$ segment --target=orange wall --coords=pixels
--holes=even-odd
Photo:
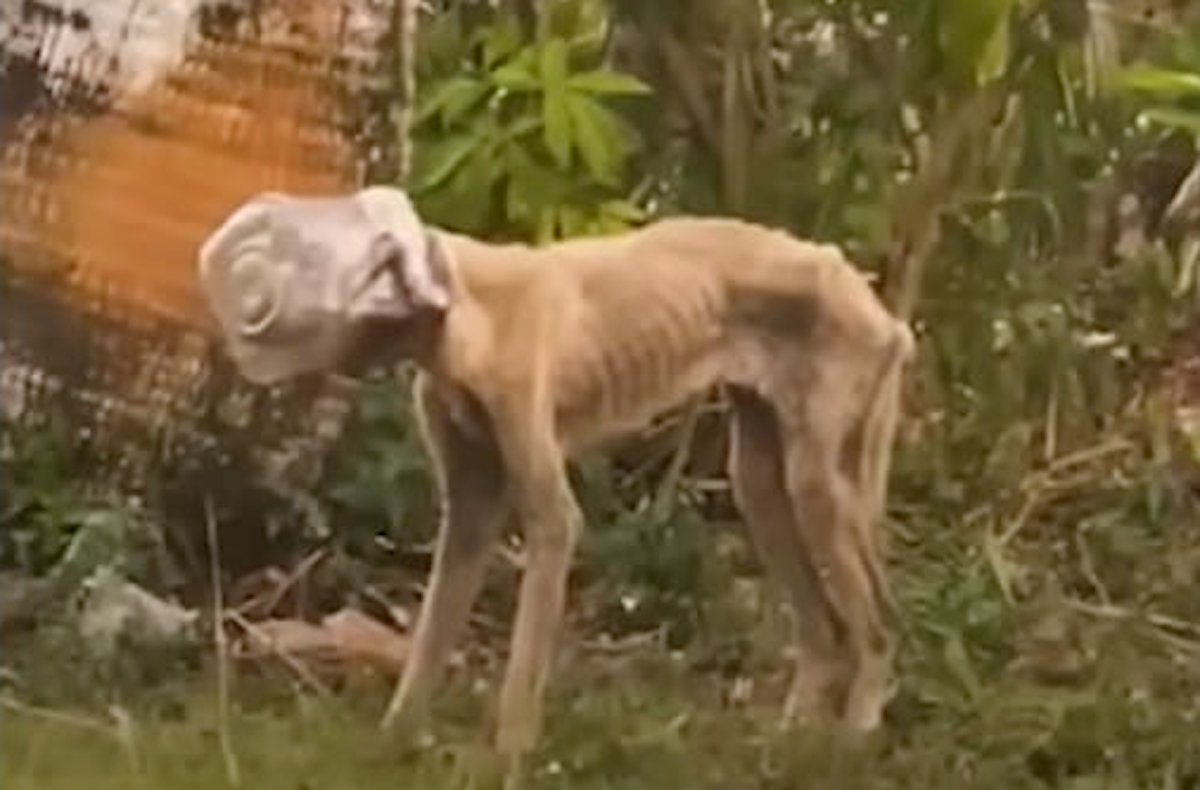
[[[52,271],[65,277],[69,291],[87,300],[102,292],[125,308],[176,318],[197,327],[212,327],[196,280],[195,255],[201,240],[240,202],[264,188],[325,193],[353,188],[353,155],[334,127],[340,109],[333,101],[334,78],[320,49],[310,46],[301,55],[264,45],[203,44],[190,54],[185,64],[140,96],[129,99],[119,113],[91,119],[58,122],[45,153],[10,145],[0,166],[0,244],[18,270]]]

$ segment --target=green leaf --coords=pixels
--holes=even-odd
[[[1009,19],[1015,0],[939,0],[936,7],[938,42],[948,71],[959,78],[979,83],[988,82],[1003,73],[1007,65],[1009,50]]]
[[[587,232],[588,218],[584,212],[572,205],[565,205],[558,208],[558,232],[561,237],[568,238],[581,235]]]
[[[981,690],[981,683],[960,635],[956,633],[949,636],[943,645],[943,657],[946,667],[968,696],[970,700],[978,700]]]
[[[543,97],[542,106],[543,138],[547,149],[557,165],[564,169],[570,167],[572,148],[572,132],[571,113],[568,100],[569,94],[562,90],[547,90]]]
[[[610,220],[631,225],[644,221],[647,215],[638,205],[626,200],[610,200],[601,205],[600,212],[603,217]]]
[[[645,220],[645,213],[637,206],[629,201],[621,200],[613,200],[602,203],[588,225],[588,232],[594,235],[604,235],[623,232]]]
[[[517,52],[521,45],[521,33],[516,25],[501,21],[481,29],[476,40],[482,46],[483,66],[485,70],[490,70],[500,62],[510,57]]]
[[[457,134],[440,140],[421,151],[419,156],[415,158],[415,170],[410,188],[415,192],[436,188],[453,175],[474,152],[479,149],[481,141],[477,132]]]
[[[997,535],[989,531],[984,534],[983,543],[983,555],[1006,603],[1012,605],[1016,602],[1012,584],[1017,569],[1014,563],[1007,558],[1005,548]]]
[[[438,113],[444,123],[451,124],[458,120],[488,93],[489,87],[485,82],[469,77],[453,77],[435,84],[424,100],[419,102],[419,108],[414,119],[414,124],[421,124]]]
[[[551,38],[538,48],[538,73],[542,84],[547,90],[564,87],[568,78],[568,46],[566,41],[560,38]]]
[[[595,62],[603,59],[609,37],[603,25],[594,28],[570,37],[569,42],[571,53],[583,60]]]
[[[509,175],[505,190],[505,211],[507,218],[511,221],[519,220],[531,217],[535,212],[534,205],[539,196],[532,194],[527,185],[531,179],[529,174],[539,167],[521,144],[511,143],[505,146],[502,154],[505,168]]]
[[[1010,47],[1010,27],[1007,13],[998,19],[991,34],[986,40],[975,66],[975,79],[978,84],[983,85],[990,83],[1003,76],[1008,66]]]
[[[532,226],[544,208],[566,201],[576,185],[575,179],[559,172],[535,160],[524,146],[511,142],[505,145],[501,154],[503,168],[507,176],[505,195],[505,210],[509,220],[527,224]]]
[[[619,146],[620,130],[607,116],[605,108],[583,95],[567,94],[565,104],[569,113],[575,142],[589,174],[599,183],[606,186],[616,186],[619,181],[619,171],[622,152]]]
[[[453,218],[456,225],[471,233],[486,227],[486,219],[491,215],[493,188],[500,173],[499,163],[494,160],[492,148],[488,147],[476,153],[465,166],[459,168],[443,188],[453,207]]]
[[[1179,98],[1200,95],[1200,74],[1189,72],[1142,66],[1130,66],[1120,70],[1115,74],[1113,84],[1120,90],[1131,92],[1141,92],[1153,94],[1163,98]]]
[[[491,80],[496,86],[513,92],[528,92],[541,90],[544,86],[538,76],[529,69],[526,65],[513,61],[496,68],[490,74]]]
[[[611,95],[643,95],[651,93],[652,89],[645,83],[630,74],[605,70],[592,70],[571,75],[566,82],[571,90],[594,94]]]
[[[1186,130],[1200,135],[1200,112],[1168,107],[1148,108],[1140,113],[1140,117],[1147,121],[1172,128]]]
[[[540,4],[537,16],[537,36],[539,40],[568,37],[586,28],[600,26],[597,22],[589,19],[585,16],[588,12],[587,3],[577,2],[549,2]]]
[[[542,121],[541,117],[533,115],[528,115],[516,119],[504,129],[504,135],[505,139],[510,140],[516,140],[531,132],[536,130],[542,125]]]

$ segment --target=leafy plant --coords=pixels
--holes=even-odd
[[[336,529],[335,540],[343,548],[362,557],[378,553],[380,543],[411,543],[427,538],[431,527],[432,500],[426,464],[406,398],[400,396],[405,390],[403,382],[392,376],[374,378],[365,384],[338,450],[328,464],[320,487],[326,497]]]
[[[1139,114],[1143,122],[1185,131],[1194,136],[1200,134],[1200,48],[1196,43],[1195,30],[1181,30],[1158,43],[1135,62],[1119,70],[1114,81],[1115,87],[1139,104]]]
[[[47,570],[65,548],[71,537],[71,512],[74,508],[73,484],[67,475],[68,441],[61,423],[50,418],[43,426],[20,424],[6,420],[0,430],[3,452],[0,470],[3,474],[5,494],[0,561],[6,566],[37,572]]]
[[[163,549],[163,538],[145,512],[130,503],[92,496],[70,472],[70,446],[61,422],[52,419],[40,422],[6,422],[0,432],[4,448],[0,471],[5,481],[5,507],[0,525],[0,568],[51,581],[57,590],[72,591],[96,568],[106,567],[155,584],[174,584],[178,570],[170,564]]]
[[[588,37],[546,33],[530,43],[523,42],[514,24],[503,22],[471,33],[464,44],[476,53],[461,72],[435,80],[422,93],[416,118],[417,158],[409,186],[426,217],[465,231],[509,235],[541,241],[586,233],[603,233],[620,229],[641,218],[641,211],[622,194],[628,163],[640,144],[639,134],[608,104],[611,100],[648,94],[650,88],[630,75],[587,64],[596,60],[595,43]]]

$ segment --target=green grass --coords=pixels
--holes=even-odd
[[[776,723],[786,682],[779,613],[756,573],[738,574],[728,554],[681,538],[637,550],[618,545],[603,566],[610,574],[574,590],[573,619],[549,692],[543,740],[532,764],[531,790],[761,790],[1002,790],[1052,788],[1070,790],[1200,790],[1200,589],[1194,527],[1182,521],[1170,530],[1130,516],[1093,533],[1087,575],[1062,552],[1052,552],[1057,521],[1044,528],[1045,541],[998,555],[966,529],[912,518],[921,531],[897,541],[897,586],[904,618],[898,670],[901,685],[882,732],[862,744],[844,744],[817,733],[779,732]],[[211,672],[178,666],[178,657],[155,658],[142,649],[103,674],[85,657],[71,628],[47,622],[30,641],[4,643],[3,662],[15,677],[6,699],[99,721],[100,729],[9,706],[0,711],[0,787],[4,790],[211,790],[228,786]],[[381,679],[349,684],[328,699],[296,691],[292,677],[276,666],[267,678],[239,670],[227,729],[244,787],[260,790],[328,790],[389,787],[437,790],[464,787],[467,770],[481,745],[497,674],[497,628],[485,628],[470,645],[471,672],[456,671],[436,701],[433,741],[414,751],[375,727],[391,688]],[[599,627],[614,627],[613,606],[630,587],[643,594],[647,613],[619,622],[636,635],[619,650],[584,645]],[[627,558],[657,556],[675,584],[650,584],[648,572]],[[673,616],[688,624],[665,641],[639,638],[644,628],[664,627]],[[111,705],[117,702],[129,725],[122,730],[112,721]],[[1052,568],[1064,582],[1036,584]],[[1087,606],[1082,600],[1118,600],[1121,605]],[[1076,523],[1060,510],[1055,515],[1066,526]],[[1018,586],[1019,603],[1004,594]]]
[[[782,733],[775,729],[780,673],[759,673],[749,695],[736,706],[728,702],[733,686],[747,682],[700,672],[654,648],[642,648],[624,657],[576,657],[560,672],[553,688],[544,745],[537,755],[532,787],[557,788],[941,788],[1157,788],[1174,790],[1200,787],[1200,666],[1181,663],[1129,632],[1112,632],[1087,681],[1068,688],[1041,684],[998,671],[967,692],[950,675],[936,676],[918,663],[910,667],[905,690],[892,708],[887,732],[853,748],[814,734]],[[262,790],[312,790],[390,787],[447,788],[464,786],[465,769],[480,741],[487,696],[456,678],[439,700],[435,741],[410,753],[374,726],[389,689],[381,680],[361,684],[328,700],[287,690],[286,684],[241,678],[228,730],[244,786]],[[142,690],[124,700],[129,723],[124,736],[110,718],[104,732],[31,713],[6,710],[0,723],[0,776],[5,790],[188,790],[227,787],[212,680],[196,677]],[[88,717],[106,721],[104,705],[92,704]]]

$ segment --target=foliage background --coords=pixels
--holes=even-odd
[[[590,523],[574,580],[574,640],[645,646],[608,673],[629,685],[567,671],[545,783],[698,779],[685,755],[707,751],[704,769],[784,787],[811,775],[852,786],[870,771],[880,787],[1196,787],[1200,774],[1200,533],[1196,526],[1196,440],[1178,418],[1186,402],[1195,274],[1183,251],[1188,228],[1163,233],[1161,211],[1193,163],[1200,120],[1200,16],[1186,4],[1023,0],[845,0],[684,0],[662,3],[547,0],[537,3],[433,2],[419,20],[412,170],[405,182],[429,222],[491,238],[533,241],[619,231],[650,217],[689,212],[740,215],[845,245],[920,330],[920,362],[911,379],[890,508],[894,565],[905,613],[901,692],[890,713],[893,735],[869,758],[843,764],[819,747],[774,753],[767,734],[780,674],[781,618],[745,547],[721,477],[724,438],[715,403],[668,418],[612,457],[584,459],[573,469]],[[433,529],[424,460],[389,380],[372,381],[320,489],[332,531],[296,537],[295,551],[329,544],[356,585],[420,564]],[[4,475],[13,492],[3,538],[4,563],[41,572],[57,566],[82,526],[111,511],[74,498],[71,481],[56,478],[51,444],[41,435],[12,437]],[[512,588],[501,564],[485,609],[503,612]],[[642,725],[656,734],[643,743],[625,736]],[[692,724],[670,728],[682,708]]]

